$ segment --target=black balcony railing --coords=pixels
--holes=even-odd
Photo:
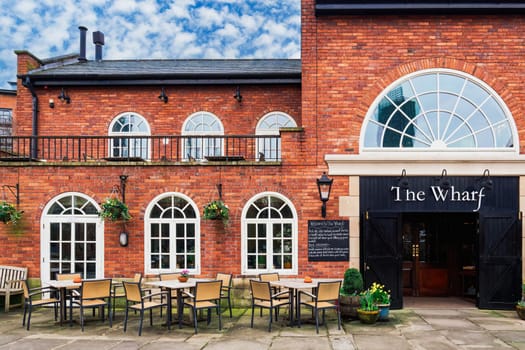
[[[138,161],[161,162],[208,161],[281,161],[281,145],[280,136],[248,135],[220,136],[201,136],[190,136],[25,136],[0,136],[0,161],[66,161],[77,162],[100,161]]]

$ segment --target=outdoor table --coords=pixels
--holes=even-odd
[[[340,281],[343,279],[331,278],[316,278],[312,279],[312,282],[304,282],[304,279],[300,278],[287,278],[275,281],[271,281],[270,284],[276,287],[287,288],[289,291],[290,299],[289,310],[290,314],[291,326],[298,324],[298,318],[300,305],[300,301],[299,290],[304,289],[308,289],[312,291],[313,289],[317,288],[319,282],[327,282]]]
[[[59,299],[60,303],[60,324],[62,327],[63,321],[66,317],[67,313],[65,300],[66,298],[66,289],[77,289],[81,287],[81,282],[76,283],[71,280],[52,280],[45,282],[45,284],[58,290],[59,290],[60,295]]]
[[[179,328],[182,328],[183,304],[183,290],[190,288],[195,288],[197,281],[210,281],[213,279],[202,279],[190,278],[185,282],[181,282],[178,280],[173,280],[155,281],[145,282],[145,284],[151,286],[159,288],[164,288],[168,290],[168,325],[171,325],[172,317],[172,290],[176,290],[177,300],[177,313]]]

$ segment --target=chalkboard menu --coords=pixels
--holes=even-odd
[[[308,261],[349,261],[349,220],[310,220],[308,223]]]

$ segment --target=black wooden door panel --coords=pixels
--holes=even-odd
[[[402,292],[401,265],[402,261],[401,254],[401,241],[399,235],[401,222],[399,213],[377,213],[367,212],[363,220],[364,226],[363,248],[361,251],[365,254],[363,257],[363,276],[366,288],[374,282],[385,285],[386,289],[391,291],[392,299],[391,304],[391,308],[402,308]]]
[[[479,296],[478,303],[480,308],[497,309],[512,309],[521,295],[521,222],[518,218],[518,213],[514,211],[487,213],[480,214],[479,253]]]

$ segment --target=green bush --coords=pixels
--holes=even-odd
[[[349,268],[345,271],[341,293],[341,294],[346,295],[357,295],[362,292],[363,288],[363,279],[361,273],[355,268]]]

